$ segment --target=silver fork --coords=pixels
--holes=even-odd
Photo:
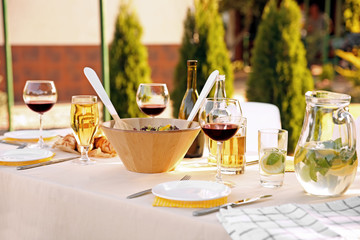
[[[132,194],[126,197],[128,199],[130,199],[138,197],[152,192],[152,188],[151,188],[149,189],[148,189]],[[192,177],[189,175],[185,175],[184,177],[179,180],[181,181],[188,180]]]

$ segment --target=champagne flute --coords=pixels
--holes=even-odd
[[[239,102],[235,99],[223,98],[213,99],[215,98],[207,98],[201,108],[199,114],[199,123],[203,131],[208,137],[217,142],[217,172],[215,178],[217,183],[224,183],[222,179],[221,170],[222,154],[222,150],[223,142],[231,138],[235,135],[238,130],[240,126],[242,113]]]
[[[86,165],[96,163],[88,157],[88,151],[92,144],[94,136],[98,128],[99,124],[99,114],[97,102],[97,97],[90,95],[79,95],[77,96],[72,96],[71,113],[70,115],[71,119],[71,127],[74,133],[77,142],[80,147],[81,154],[80,158],[74,160],[74,162],[79,164]]]
[[[42,133],[43,127],[43,114],[51,109],[57,100],[57,92],[53,81],[41,80],[27,80],[23,92],[23,99],[26,105],[32,110],[39,113],[40,119],[39,139],[37,144],[29,145],[30,148],[49,148],[49,146],[45,144]]]
[[[165,110],[167,103],[169,100],[169,95],[168,90],[166,84],[158,83],[143,83],[139,85],[136,96],[137,104],[141,111],[147,115],[153,117],[154,117],[160,114]]]

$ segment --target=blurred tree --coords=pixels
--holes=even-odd
[[[139,85],[141,83],[151,82],[150,77],[150,68],[148,64],[147,53],[147,49],[141,42],[142,32],[142,28],[140,24],[136,13],[129,3],[121,3],[120,10],[116,23],[114,37],[110,47],[109,55],[110,59],[110,97],[120,117],[126,118],[133,117],[138,117],[143,115],[138,108],[136,101],[136,92]]]
[[[284,0],[282,1],[270,0],[266,6],[263,13],[261,22],[258,28],[253,51],[252,66],[252,70],[247,83],[247,97],[249,101],[268,102],[278,106],[281,114],[282,127],[289,131],[289,152],[293,152],[300,134],[305,108],[305,100],[304,96],[305,92],[313,88],[313,80],[309,70],[307,68],[307,64],[305,56],[306,52],[300,38],[300,10],[297,4],[294,0]]]
[[[219,70],[220,74],[226,74],[225,86],[228,97],[232,96],[233,90],[233,74],[229,54],[224,39],[225,32],[224,29],[222,19],[218,11],[218,5],[217,0],[195,0],[195,8],[194,12],[188,9],[186,18],[184,24],[184,33],[180,50],[180,59],[175,71],[175,90],[171,93],[171,98],[173,101],[173,115],[177,117],[182,99],[185,93],[187,84],[187,60],[198,60],[197,75],[197,89],[201,91],[210,73],[215,70]]]
[[[344,17],[346,28],[347,30],[353,33],[360,33],[360,0],[345,0],[345,4]]]

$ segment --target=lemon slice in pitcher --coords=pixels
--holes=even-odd
[[[284,162],[285,160],[285,156],[277,150],[278,151],[270,151],[265,153],[261,159],[260,162],[261,169],[266,173],[269,174],[279,174],[284,173],[285,166]]]

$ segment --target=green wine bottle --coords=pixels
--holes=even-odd
[[[196,102],[198,98],[198,93],[196,88],[197,72],[197,60],[187,60],[187,89],[184,96],[180,107],[178,119],[187,119]],[[204,134],[201,130],[199,134],[196,138],[186,154],[185,157],[192,158],[197,157],[201,157],[203,153],[204,148],[205,138]],[[198,115],[196,115],[193,121],[198,121]]]
[[[208,161],[209,165],[216,165],[217,155],[217,142],[213,140],[212,140],[206,136],[205,135],[205,139],[209,152]],[[225,75],[218,75],[216,82],[215,88],[214,99],[226,98],[225,83]]]

